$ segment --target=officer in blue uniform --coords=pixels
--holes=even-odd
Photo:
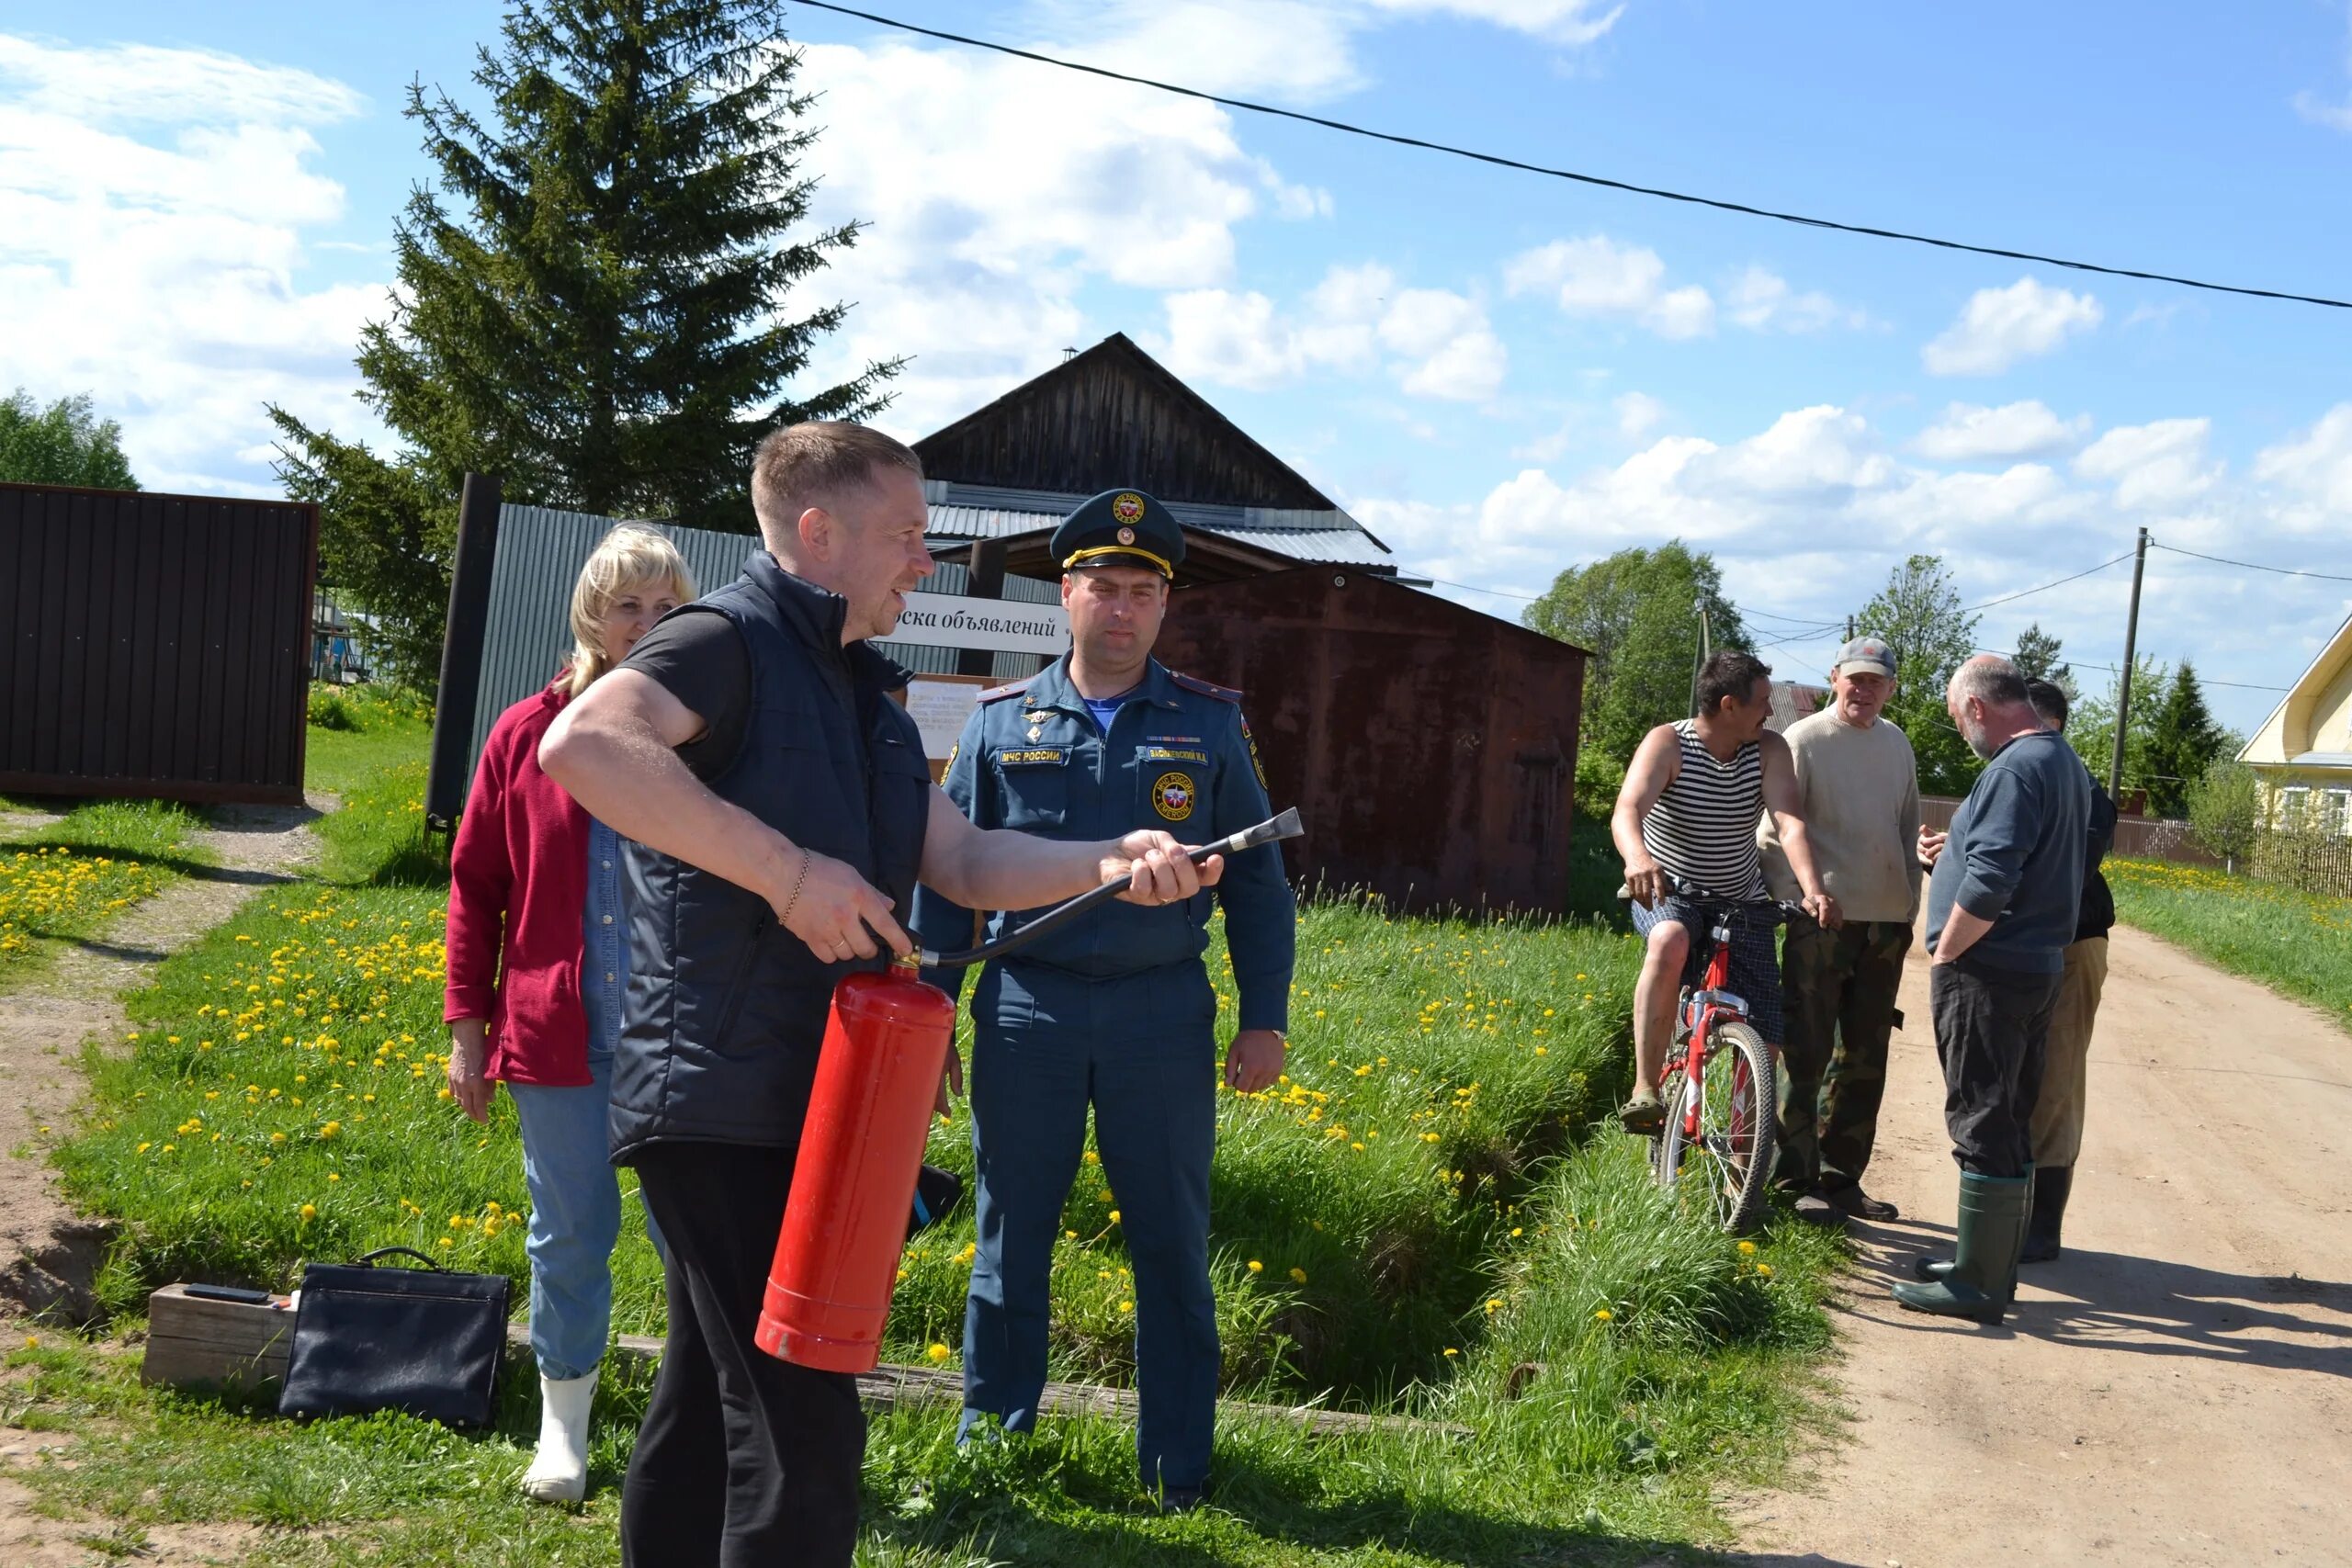
[[[1208,1268],[1209,1176],[1216,1115],[1216,995],[1203,962],[1212,893],[1153,909],[1114,905],[985,968],[976,987],[972,1091],[978,1237],[966,1314],[964,1434],[992,1414],[1009,1432],[1033,1429],[1046,1373],[1049,1267],[1092,1105],[1099,1154],[1133,1265],[1140,1410],[1136,1447],[1144,1483],[1170,1508],[1196,1505],[1207,1476],[1220,1358]],[[976,825],[1074,840],[1154,826],[1194,844],[1238,831],[1272,815],[1238,693],[1168,670],[1149,656],[1185,545],[1176,519],[1150,497],[1126,490],[1103,492],[1069,514],[1050,541],[1071,624],[1072,650],[1036,676],[984,693],[952,756],[944,788]],[[1281,1074],[1296,910],[1274,845],[1232,856],[1214,896],[1225,908],[1240,1027],[1226,1056],[1225,1083],[1245,1093],[1266,1089]],[[974,944],[974,915],[922,888],[910,925],[924,948],[950,952]],[[1042,911],[994,912],[983,935],[993,941]],[[929,976],[959,995],[961,971]]]

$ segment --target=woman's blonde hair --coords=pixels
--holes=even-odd
[[[610,669],[603,646],[603,627],[616,604],[632,591],[668,587],[680,604],[696,596],[692,575],[682,556],[665,536],[647,524],[627,523],[614,527],[599,543],[583,566],[573,589],[569,621],[576,645],[563,679],[567,695],[576,697]]]

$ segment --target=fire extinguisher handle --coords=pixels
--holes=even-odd
[[[1080,915],[1127,890],[1127,882],[1107,882],[1062,904],[1008,935],[976,948],[944,954],[925,948],[916,955],[922,967],[960,968],[1001,957],[1026,945]],[[1299,812],[1294,807],[1240,832],[1188,851],[1188,858],[1196,864],[1216,854],[1229,854],[1304,834]]]

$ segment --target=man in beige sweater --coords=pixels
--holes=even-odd
[[[1830,930],[1804,916],[1792,917],[1782,955],[1785,1030],[1777,1185],[1795,1194],[1798,1216],[1818,1224],[1837,1224],[1844,1216],[1883,1221],[1898,1217],[1894,1205],[1869,1198],[1860,1184],[1872,1149],[1904,959],[1911,942],[1922,876],[1916,852],[1920,811],[1915,756],[1902,730],[1879,717],[1896,683],[1895,655],[1881,638],[1863,637],[1843,645],[1834,664],[1832,705],[1791,726],[1784,736],[1793,757],[1813,854],[1824,886],[1844,911],[1843,928]],[[1758,832],[1764,869],[1775,897],[1792,901],[1798,888],[1768,815]]]

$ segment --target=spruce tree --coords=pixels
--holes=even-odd
[[[1913,747],[1921,791],[1937,795],[1966,795],[1982,765],[1950,720],[1943,703],[1951,674],[1973,652],[1977,618],[1963,612],[1958,589],[1939,557],[1915,553],[1894,570],[1885,585],[1854,618],[1859,632],[1885,639],[1897,656],[1898,684],[1883,715],[1900,728]]]
[[[2080,695],[2068,663],[2061,660],[2062,640],[2045,632],[2036,623],[2028,626],[2018,637],[2013,661],[2021,675],[2030,680],[2042,680],[2057,685],[2067,694],[2070,703]]]
[[[404,447],[389,461],[273,409],[288,491],[326,503],[325,571],[362,601],[432,596],[370,581],[371,562],[337,525],[358,468],[372,462],[408,470],[403,484],[379,476],[363,489],[377,507],[404,489],[429,498],[436,513],[397,530],[416,546],[390,565],[445,574],[460,479],[468,469],[501,476],[508,500],[750,532],[749,454],[777,425],[808,418],[871,416],[899,361],[871,365],[848,382],[793,396],[818,341],[842,321],[844,306],[790,315],[786,296],[857,237],[854,223],[801,233],[813,189],[797,165],[815,135],[775,0],[514,0],[497,48],[479,51],[481,114],[414,84],[406,113],[419,123],[437,178],[415,189],[395,230],[398,289],[387,318],[362,332],[360,392]],[[439,639],[438,622],[413,628],[412,648]]]
[[[2210,714],[2189,660],[2182,660],[2153,719],[2148,747],[2149,809],[2152,815],[2177,819],[2186,815],[2191,790],[2229,749],[2230,737]]]

